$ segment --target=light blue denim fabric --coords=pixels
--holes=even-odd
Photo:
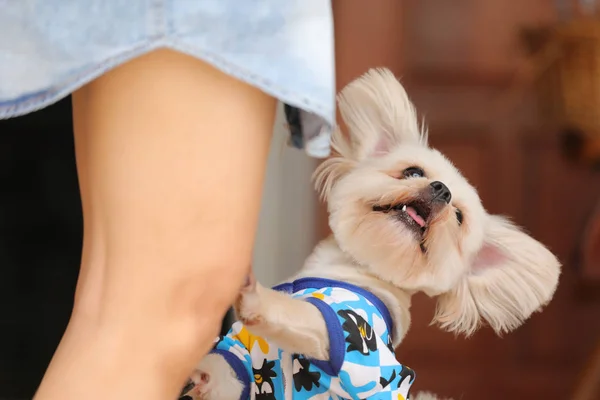
[[[170,48],[193,56],[210,63],[228,74],[255,86],[285,103],[302,110],[303,119],[310,120],[312,129],[303,129],[302,145],[311,156],[324,157],[329,154],[329,139],[335,113],[335,89],[332,16],[330,0],[0,0],[0,119],[22,115],[50,105],[109,70],[131,59],[158,48]]]

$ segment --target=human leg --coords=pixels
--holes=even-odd
[[[176,396],[181,384],[197,362],[209,349],[212,336],[218,332],[220,319],[234,299],[248,272],[276,101],[259,90],[234,79],[198,60],[175,52],[161,50],[136,59],[104,75],[75,94],[74,100],[77,158],[84,213],[84,250],[75,306],[71,322],[36,396],[40,400],[59,398],[67,400],[85,396],[92,399],[139,397],[162,399]]]

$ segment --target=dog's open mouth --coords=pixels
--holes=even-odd
[[[385,205],[375,205],[372,207],[373,211],[393,214],[409,228],[413,230],[420,239],[426,231],[430,215],[432,210],[431,205],[424,201],[420,200],[415,200],[406,203],[402,203]]]

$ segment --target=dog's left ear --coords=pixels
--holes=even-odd
[[[341,115],[349,131],[350,142],[345,147],[347,151],[342,156],[358,161],[370,156],[388,152],[396,144],[426,144],[427,140],[426,134],[419,126],[415,110],[405,90],[390,70],[383,68],[371,69],[359,78],[348,84],[340,93],[338,97],[338,103]],[[339,138],[334,138],[334,142],[339,142]]]
[[[491,215],[487,223],[484,244],[470,266],[469,271],[454,289],[438,297],[436,314],[434,320],[447,330],[468,335],[472,334],[478,327],[483,318],[498,335],[510,331],[518,327],[534,312],[550,301],[556,289],[560,272],[560,263],[552,253],[540,243],[521,231],[505,219]]]

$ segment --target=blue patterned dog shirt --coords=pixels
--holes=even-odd
[[[318,278],[304,278],[280,285],[273,288],[311,303],[320,311],[327,325],[330,345],[329,361],[311,359],[301,355],[288,353],[262,338],[251,334],[241,322],[234,323],[228,334],[218,339],[212,352],[222,355],[233,369],[245,387],[241,399],[269,400],[298,399],[306,400],[347,399],[407,400],[409,390],[415,379],[414,371],[398,362],[395,357],[392,344],[392,321],[389,311],[380,299],[365,289],[343,282]]]

